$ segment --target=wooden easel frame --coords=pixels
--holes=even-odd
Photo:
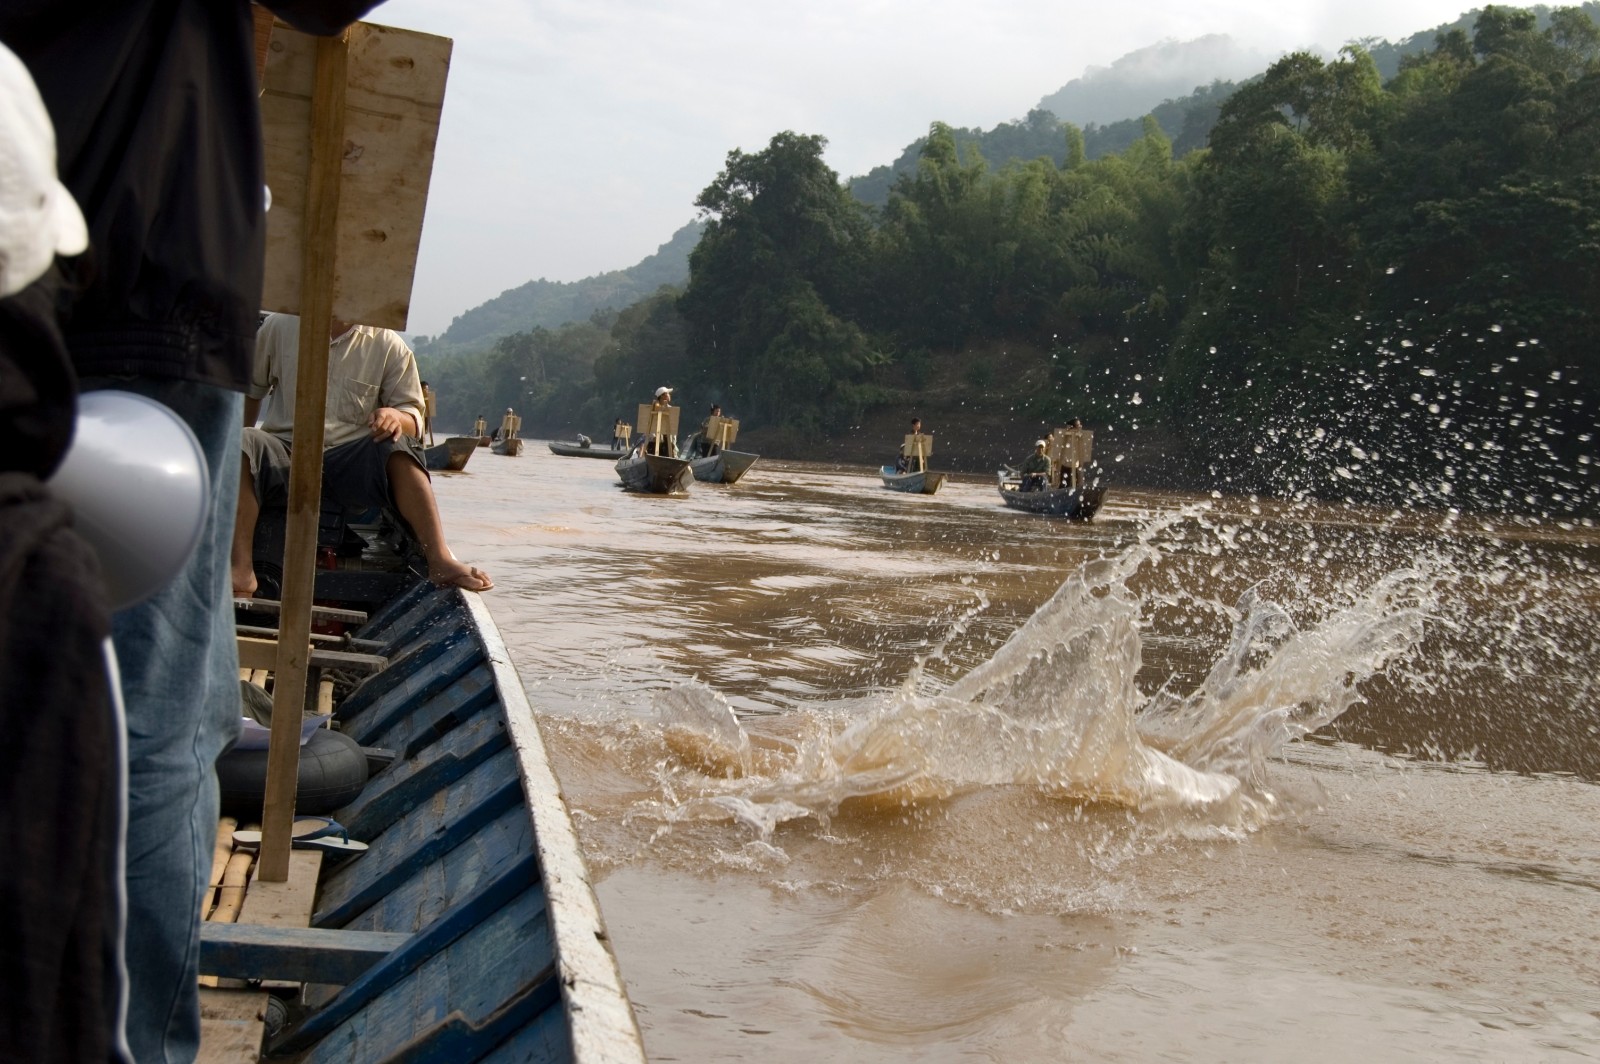
[[[280,883],[288,880],[299,763],[300,724],[311,670],[311,625],[327,392],[330,323],[335,319],[390,328],[405,328],[450,49],[449,40],[360,22],[335,37],[307,38],[277,24],[264,40],[258,21],[257,50],[264,88],[263,117],[270,185],[275,182],[274,211],[268,214],[268,257],[262,306],[300,315],[295,415],[273,704],[258,879]],[[352,37],[361,45],[352,82]]]

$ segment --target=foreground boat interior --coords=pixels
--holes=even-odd
[[[286,1022],[268,1038],[265,1055],[309,1061],[643,1061],[642,1046],[567,809],[526,697],[482,598],[397,574],[332,571],[319,575],[318,600],[371,609],[370,619],[349,634],[384,663],[335,702],[329,723],[366,749],[395,755],[334,818],[369,849],[322,868],[319,882],[304,884],[303,866],[317,867],[322,853],[293,852],[302,873],[287,884],[261,884],[260,905],[247,893],[239,924],[206,922],[202,937],[202,973],[269,989]],[[305,916],[289,912],[295,894],[306,895]],[[348,679],[333,669],[338,688]]]

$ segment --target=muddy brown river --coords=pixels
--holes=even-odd
[[[1006,510],[991,483],[963,478],[930,498],[885,491],[872,470],[762,461],[735,487],[700,485],[682,499],[625,495],[608,461],[557,457],[533,440],[519,459],[477,451],[465,473],[434,480],[453,548],[498,581],[487,597],[532,700],[574,815],[651,1060],[1130,1061],[1566,1060],[1600,1058],[1600,537],[1595,528],[1113,489],[1095,521],[1078,525]]]

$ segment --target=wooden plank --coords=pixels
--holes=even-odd
[[[421,867],[386,892],[377,902],[343,925],[346,930],[380,930],[404,932],[421,930],[471,894],[476,888],[500,876],[533,848],[533,835],[523,809],[513,806],[473,835],[467,843],[453,848],[431,864]]]
[[[409,934],[209,923],[201,927],[200,972],[226,978],[281,980],[343,985],[354,981],[371,966],[408,941]]]
[[[381,653],[384,644],[376,640],[360,639],[347,636],[312,632],[309,637],[312,645],[318,648],[376,655]],[[279,636],[278,628],[240,624],[235,626],[236,636],[275,641]]]
[[[216,894],[223,884],[225,872],[233,851],[232,833],[238,825],[236,819],[229,817],[221,817],[214,842],[212,871],[208,883],[207,893],[202,909],[202,914],[209,914],[215,904]]]
[[[472,937],[481,948],[471,952],[479,963],[494,959],[502,975],[513,972],[517,966],[531,964],[541,968],[548,960],[538,955],[551,949],[549,937],[539,940],[540,925],[546,924],[544,899],[533,855],[523,854],[511,868],[478,888],[347,987],[344,993],[283,1037],[273,1048],[275,1053],[296,1053],[316,1045],[323,1038],[372,1004],[379,1004],[394,1025],[377,1024],[379,1036],[404,1044],[415,1023],[438,1018],[416,1014],[414,1003],[423,982],[437,990],[440,981],[417,979],[421,970],[442,964],[445,951],[464,937]],[[390,1054],[381,1051],[344,1055],[342,1059],[387,1059]],[[460,988],[481,1008],[485,1001],[475,985]],[[339,1048],[343,1053],[348,1047],[341,1041]]]
[[[415,651],[392,659],[388,670],[366,680],[343,701],[336,714],[345,731],[363,745],[384,745],[377,740],[398,722],[439,693],[460,680],[481,663],[481,653],[471,640],[464,637],[453,642],[437,641],[419,646]]]
[[[266,669],[256,669],[250,671],[249,678],[250,682],[265,689],[270,677],[270,671]]]
[[[253,670],[271,671],[276,668],[279,646],[279,642],[249,637],[238,637],[237,641],[238,653],[241,667]]]
[[[372,780],[355,801],[339,811],[338,818],[356,837],[365,840],[374,838],[432,794],[460,778],[508,744],[504,727],[497,714],[483,713],[446,733],[415,756],[410,755]],[[483,697],[484,709],[494,703]]]
[[[323,855],[322,851],[306,850],[291,850],[287,878],[282,881],[266,881],[259,876],[251,883],[238,918],[238,923],[265,926],[307,927],[313,912]]]
[[[312,610],[312,618],[318,621],[339,622],[357,625],[367,623],[368,615],[362,611],[313,605]],[[279,615],[281,611],[281,602],[276,600],[253,598],[249,599],[235,598],[234,603],[236,612],[255,613],[273,616]]]
[[[362,22],[350,27],[347,67],[341,89],[347,103],[339,170],[345,203],[329,226],[333,315],[340,320],[405,330],[452,45],[446,38]],[[306,180],[306,143],[313,116],[315,39],[279,23],[274,27],[261,102],[263,134],[267,150],[267,182],[273,193],[273,208],[268,215],[266,280],[262,308],[305,314],[304,301],[317,286],[306,278],[312,267],[301,246],[310,230],[302,224],[312,198]]]
[[[195,1064],[257,1064],[261,1057],[268,994],[263,991],[202,989],[200,993],[200,1045]]]
[[[359,860],[350,862],[335,871],[325,883],[314,923],[318,926],[341,926],[421,869],[468,840],[520,800],[513,761],[508,750],[481,763],[469,773],[400,818],[379,836],[367,840],[369,847]]]

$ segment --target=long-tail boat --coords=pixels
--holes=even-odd
[[[999,492],[1006,506],[1019,510],[1079,520],[1091,519],[1102,504],[1106,488],[1102,471],[1092,460],[1093,431],[1073,426],[1054,430],[1046,440],[1046,454],[1051,464],[1041,483],[1029,483],[1015,468],[1000,469],[998,476]]]
[[[241,678],[271,684],[270,736],[258,832],[219,830],[215,903],[201,932],[202,1059],[292,1059],[299,1062],[644,1061],[642,1042],[604,928],[578,840],[525,691],[485,603],[476,592],[432,587],[407,551],[384,560],[375,540],[342,563],[360,568],[317,569],[317,559],[341,560],[322,540],[317,505],[327,347],[307,340],[338,318],[403,328],[451,42],[360,22],[341,37],[312,39],[276,25],[262,8],[257,15],[258,54],[266,72],[262,111],[275,205],[270,221],[267,305],[289,288],[304,322],[297,389],[294,462],[279,548],[281,601],[244,600],[244,617],[277,626],[240,628]],[[363,762],[358,788],[333,811],[338,853],[303,847],[295,816],[303,780],[326,767],[300,751],[306,728],[336,730]],[[325,214],[334,224],[300,227],[299,218]],[[367,239],[381,222],[387,241]],[[368,252],[399,258],[365,263]]]
[[[698,481],[731,485],[737,482],[759,458],[755,453],[730,449],[729,445],[737,439],[739,420],[713,414],[707,420],[701,431],[692,436],[689,448],[690,467],[694,477]]]
[[[931,434],[918,432],[905,435],[902,446],[900,464],[895,466],[881,466],[880,473],[884,486],[892,490],[911,493],[934,494],[941,488],[947,476],[943,473],[930,472],[927,467],[927,460],[933,452],[933,438]]]

